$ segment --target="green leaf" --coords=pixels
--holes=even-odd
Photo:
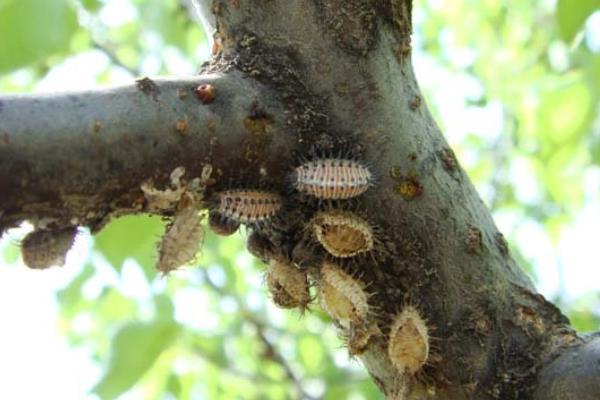
[[[571,42],[582,28],[588,17],[595,11],[600,9],[600,0],[559,0],[556,13],[561,37],[567,42]]]
[[[132,322],[126,325],[118,331],[112,342],[110,359],[108,367],[104,375],[92,391],[102,399],[113,399],[130,389],[153,365],[162,352],[168,348],[175,338],[180,328],[173,320],[156,320],[149,323]]]
[[[299,360],[306,370],[306,373],[310,375],[315,375],[319,373],[324,363],[324,355],[322,341],[315,336],[311,335],[303,335],[298,342],[298,350]]]
[[[585,82],[589,87],[594,96],[594,101],[597,102],[600,100],[600,54],[595,54],[587,53],[586,57],[583,61],[585,70]]]
[[[166,385],[166,391],[173,395],[175,398],[179,399],[181,398],[182,386],[180,380],[177,375],[171,374],[168,378]]]
[[[21,255],[21,251],[20,247],[16,244],[9,241],[2,251],[2,255],[4,262],[4,263],[8,265],[13,264],[18,260],[20,255]]]
[[[95,238],[95,249],[101,252],[113,266],[119,272],[126,258],[130,257],[135,259],[143,268],[145,273],[149,277],[153,276],[153,269],[156,259],[156,243],[163,233],[165,222],[158,217],[142,216],[124,216],[112,222],[99,233]]]
[[[172,301],[170,297],[163,294],[154,296],[155,316],[156,319],[172,319],[174,314],[174,306]]]
[[[335,385],[337,386],[328,387],[328,389],[324,397],[325,400],[332,400],[337,399],[348,398],[351,393],[351,388],[346,385]]]
[[[224,336],[218,335],[213,336],[197,334],[193,336],[193,341],[190,347],[195,352],[201,355],[201,357],[207,360],[211,363],[220,368],[227,368],[229,364],[225,349]]]
[[[72,316],[72,312],[76,305],[82,301],[82,295],[81,293],[83,285],[94,275],[95,271],[94,266],[90,264],[86,264],[75,278],[64,288],[57,292],[56,296],[61,306],[61,311],[65,314]]]
[[[107,287],[103,291],[99,299],[95,300],[96,315],[99,320],[118,321],[127,320],[135,316],[138,311],[135,301],[132,298],[128,297],[119,291],[112,288]]]
[[[592,332],[598,330],[600,326],[600,318],[588,309],[593,307],[589,304],[586,308],[580,309],[572,309],[567,311],[567,314],[571,322],[572,326],[580,332]]]
[[[102,3],[98,0],[81,0],[81,5],[82,3],[83,7],[92,12],[96,11],[101,7]]]
[[[70,38],[78,26],[75,12],[71,5],[69,0],[0,0],[0,73],[16,69],[38,61],[55,53],[68,50]]]
[[[142,8],[144,24],[144,29],[152,29],[157,31],[164,42],[171,45],[184,49],[186,40],[186,25],[189,20],[187,15],[183,11],[177,1],[165,1],[147,4]]]
[[[578,74],[573,83],[562,84],[544,92],[544,96],[537,113],[537,126],[539,137],[546,145],[547,154],[553,154],[558,146],[564,146],[569,143],[578,144],[582,134],[588,130],[593,112],[592,94]]]

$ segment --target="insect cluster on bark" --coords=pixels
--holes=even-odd
[[[377,228],[361,213],[349,210],[349,202],[367,191],[375,183],[374,175],[368,167],[359,161],[347,158],[325,157],[301,162],[291,173],[292,187],[310,202],[313,198],[318,204],[317,211],[304,222],[303,231],[309,240],[324,251],[324,256],[317,265],[299,266],[287,255],[276,251],[261,230],[268,228],[285,208],[282,196],[278,193],[255,188],[231,189],[217,193],[209,217],[209,225],[217,234],[228,235],[244,224],[254,230],[247,241],[249,250],[267,263],[266,281],[268,289],[275,304],[285,309],[296,308],[302,311],[306,310],[311,300],[310,287],[313,283],[316,287],[316,296],[321,307],[334,321],[347,345],[350,355],[358,356],[366,351],[372,338],[383,336],[385,331],[389,359],[400,374],[416,375],[426,361],[429,354],[429,340],[426,323],[415,307],[407,306],[397,315],[393,316],[385,329],[379,326],[385,319],[378,316],[378,309],[369,303],[373,293],[358,271],[375,258],[379,245]]]
[[[277,251],[269,240],[267,233],[287,205],[279,192],[253,187],[233,188],[216,192],[209,199],[204,198],[206,187],[211,184],[212,166],[206,165],[198,177],[186,181],[183,167],[176,168],[170,175],[170,185],[163,189],[156,188],[151,180],[141,186],[145,201],[145,210],[174,213],[158,246],[157,269],[166,274],[192,261],[201,248],[204,235],[202,221],[206,215],[199,210],[209,205],[208,226],[219,235],[231,235],[243,224],[251,230],[248,248],[267,263],[266,284],[274,303],[283,308],[307,309],[313,297],[310,288],[314,285],[319,305],[332,319],[346,342],[350,355],[359,356],[365,352],[373,338],[386,336],[388,356],[398,373],[404,375],[417,375],[429,356],[429,336],[426,322],[415,307],[406,306],[393,318],[383,318],[370,302],[374,294],[361,273],[374,259],[380,245],[378,228],[359,212],[350,210],[350,201],[368,191],[375,181],[373,172],[361,162],[347,158],[325,157],[303,162],[291,172],[293,189],[309,202],[313,199],[318,203],[317,210],[303,222],[301,231],[308,242],[319,248],[323,255],[315,265],[300,266],[284,251]],[[37,229],[23,240],[23,258],[31,268],[43,268],[53,264],[62,264],[76,234],[76,228],[54,229]]]

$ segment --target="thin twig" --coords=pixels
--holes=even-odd
[[[111,63],[126,70],[133,76],[140,76],[140,71],[127,65],[121,60],[119,58],[112,50],[108,49],[105,45],[101,44],[92,38],[92,47],[100,51],[106,55],[109,59]]]
[[[264,325],[253,323],[260,339],[267,349],[266,356],[267,354],[268,359],[280,365],[284,371],[289,380],[293,382],[302,399],[315,400],[317,399],[305,392],[302,386],[300,379],[296,376],[287,362],[267,337],[264,332]]]
[[[278,351],[274,345],[266,336],[264,332],[265,325],[261,322],[259,317],[249,310],[239,298],[236,294],[227,292],[213,282],[205,269],[200,269],[200,273],[209,287],[221,296],[227,295],[232,296],[235,300],[245,320],[252,324],[256,330],[258,337],[266,348],[266,353],[269,359],[270,360],[280,365],[289,380],[293,383],[301,398],[309,400],[318,400],[304,391],[301,380],[296,376],[287,362],[284,358]]]
[[[196,347],[195,352],[201,359],[205,361],[224,372],[232,375],[242,379],[257,383],[276,384],[280,384],[280,382],[272,378],[266,376],[250,374],[246,372],[231,366],[227,367],[223,367],[220,363],[214,360],[210,355],[206,354],[203,350]]]

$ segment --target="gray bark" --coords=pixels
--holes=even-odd
[[[216,171],[228,169],[231,162],[244,169],[245,159],[236,160],[230,149],[239,149],[260,153],[261,138],[254,138],[243,122],[257,107],[268,107],[273,114],[281,113],[268,90],[257,82],[233,71],[225,76],[214,74],[185,78],[139,80],[131,85],[93,91],[39,95],[13,95],[0,97],[0,222],[0,231],[27,219],[34,222],[44,220],[58,226],[74,224],[88,226],[97,232],[110,217],[140,211],[140,185],[150,179],[158,186],[167,184],[170,172],[181,165],[186,169],[188,176],[200,176],[203,165],[210,159]],[[194,90],[201,84],[211,84],[215,89],[215,100],[205,105],[198,98]],[[281,129],[276,122],[270,129],[277,134]],[[279,145],[278,135],[273,135],[272,146]]]
[[[538,382],[533,399],[538,400],[591,400],[598,399],[600,391],[600,335],[596,334],[584,336],[585,344],[578,346],[573,346],[561,353],[559,357],[544,367],[540,373]]]
[[[214,0],[211,6],[216,18],[216,54],[203,73],[221,74],[222,78],[199,77],[191,81],[157,82],[158,91],[144,93],[133,86],[114,90],[36,98],[32,96],[0,98],[0,152],[0,228],[12,226],[24,219],[55,218],[57,226],[73,223],[99,228],[109,216],[149,210],[132,206],[141,195],[140,184],[149,179],[164,184],[173,168],[183,166],[196,177],[205,163],[220,171],[208,194],[232,186],[230,176],[243,188],[269,187],[285,195],[284,208],[276,222],[260,232],[261,240],[298,265],[305,265],[318,286],[318,267],[326,255],[305,240],[305,222],[321,207],[337,207],[312,202],[290,190],[286,177],[301,157],[316,148],[325,153],[343,151],[369,163],[379,179],[376,185],[351,205],[378,227],[377,260],[362,258],[344,263],[343,268],[363,281],[371,290],[370,305],[379,310],[375,322],[380,333],[370,340],[361,360],[387,398],[494,399],[598,398],[598,339],[577,336],[559,310],[539,295],[516,264],[500,232],[443,137],[423,101],[410,64],[410,0],[326,0]],[[434,340],[428,363],[418,375],[399,375],[386,353],[391,319],[408,304],[415,305],[424,316]],[[190,88],[210,78],[218,91],[213,105],[199,105]],[[174,127],[177,120],[187,116],[190,132],[181,136]],[[181,100],[176,90],[185,89],[190,96]],[[94,133],[96,119],[103,128]],[[580,377],[586,384],[576,385]]]

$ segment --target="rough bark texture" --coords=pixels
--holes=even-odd
[[[211,162],[217,176],[233,162],[242,169],[261,156],[268,144],[276,148],[281,146],[282,128],[276,123],[262,124],[261,107],[267,107],[273,113],[282,114],[281,110],[266,87],[233,71],[225,76],[209,74],[198,77],[167,79],[141,79],[130,85],[91,92],[63,93],[37,96],[21,95],[0,97],[0,220],[0,231],[27,219],[35,223],[59,225],[85,225],[97,232],[110,217],[144,210],[144,197],[140,189],[141,183],[151,180],[158,186],[166,186],[171,172],[177,167],[184,166],[187,178],[199,176],[204,165]],[[210,84],[214,90],[214,99],[200,100],[197,87]],[[290,151],[273,152],[272,164],[285,164],[279,158]],[[230,149],[242,150],[238,154]]]
[[[478,399],[521,399],[598,398],[598,339],[578,337],[559,310],[540,296],[512,258],[507,245],[429,113],[419,91],[410,62],[410,0],[216,0],[211,3],[217,24],[215,58],[203,68],[206,75],[190,80],[155,81],[107,91],[38,97],[0,97],[0,229],[12,226],[24,219],[47,220],[58,226],[78,224],[98,229],[109,217],[124,213],[149,211],[139,186],[149,179],[163,186],[174,167],[184,166],[191,177],[198,176],[204,164],[211,164],[216,173],[208,194],[228,187],[270,188],[284,194],[284,207],[276,221],[257,231],[253,246],[265,258],[288,259],[308,272],[314,284],[319,285],[319,268],[327,255],[306,238],[306,222],[319,208],[353,208],[377,227],[375,257],[355,257],[340,263],[343,270],[367,285],[370,307],[378,310],[371,325],[376,325],[360,358],[387,398]],[[320,204],[292,191],[286,178],[302,157],[341,153],[370,163],[378,183],[356,201]],[[426,366],[417,374],[399,374],[388,356],[388,337],[393,318],[410,304],[415,307],[426,321],[431,349]],[[217,89],[214,103],[202,104],[191,90],[200,83],[210,83]],[[187,129],[183,131],[178,121],[187,121]],[[174,210],[166,208],[159,212],[168,215]]]

